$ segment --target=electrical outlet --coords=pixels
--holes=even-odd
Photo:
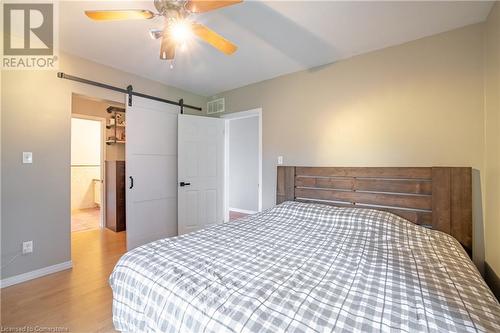
[[[278,156],[277,160],[277,164],[280,165],[284,164],[283,163],[283,156]]]
[[[26,241],[22,243],[22,251],[23,255],[28,254],[33,252],[33,242],[31,239],[30,241]]]
[[[33,163],[33,157],[32,152],[23,152],[23,164],[29,164]]]

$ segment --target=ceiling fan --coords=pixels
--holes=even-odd
[[[154,4],[158,13],[154,13],[148,10],[138,10],[134,9],[120,10],[88,10],[84,12],[89,18],[97,21],[124,20],[151,19],[158,16],[163,16],[165,19],[165,25],[163,30],[157,29],[151,29],[150,32],[151,37],[157,39],[161,38],[160,58],[166,60],[173,60],[175,56],[176,46],[185,47],[186,42],[193,34],[220,51],[228,55],[232,54],[237,50],[237,46],[223,37],[202,24],[193,21],[188,18],[191,14],[198,13],[202,13],[229,6],[242,2],[244,0],[211,1],[207,0],[154,0]]]

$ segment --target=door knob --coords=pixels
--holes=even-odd
[[[181,181],[180,184],[181,187],[188,186],[192,184],[188,182],[185,182]]]

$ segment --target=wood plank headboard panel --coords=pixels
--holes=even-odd
[[[472,169],[467,167],[310,167],[278,166],[277,175],[277,203],[292,201],[314,202],[343,207],[353,207],[377,209],[391,212],[414,223],[445,232],[456,238],[471,255],[472,251]]]

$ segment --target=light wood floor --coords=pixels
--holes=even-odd
[[[3,289],[1,291],[1,328],[10,327],[37,326],[66,327],[72,332],[114,332],[111,315],[112,295],[108,282],[108,278],[116,262],[125,251],[125,232],[115,233],[106,229],[72,233],[72,253],[73,269],[57,273]]]

